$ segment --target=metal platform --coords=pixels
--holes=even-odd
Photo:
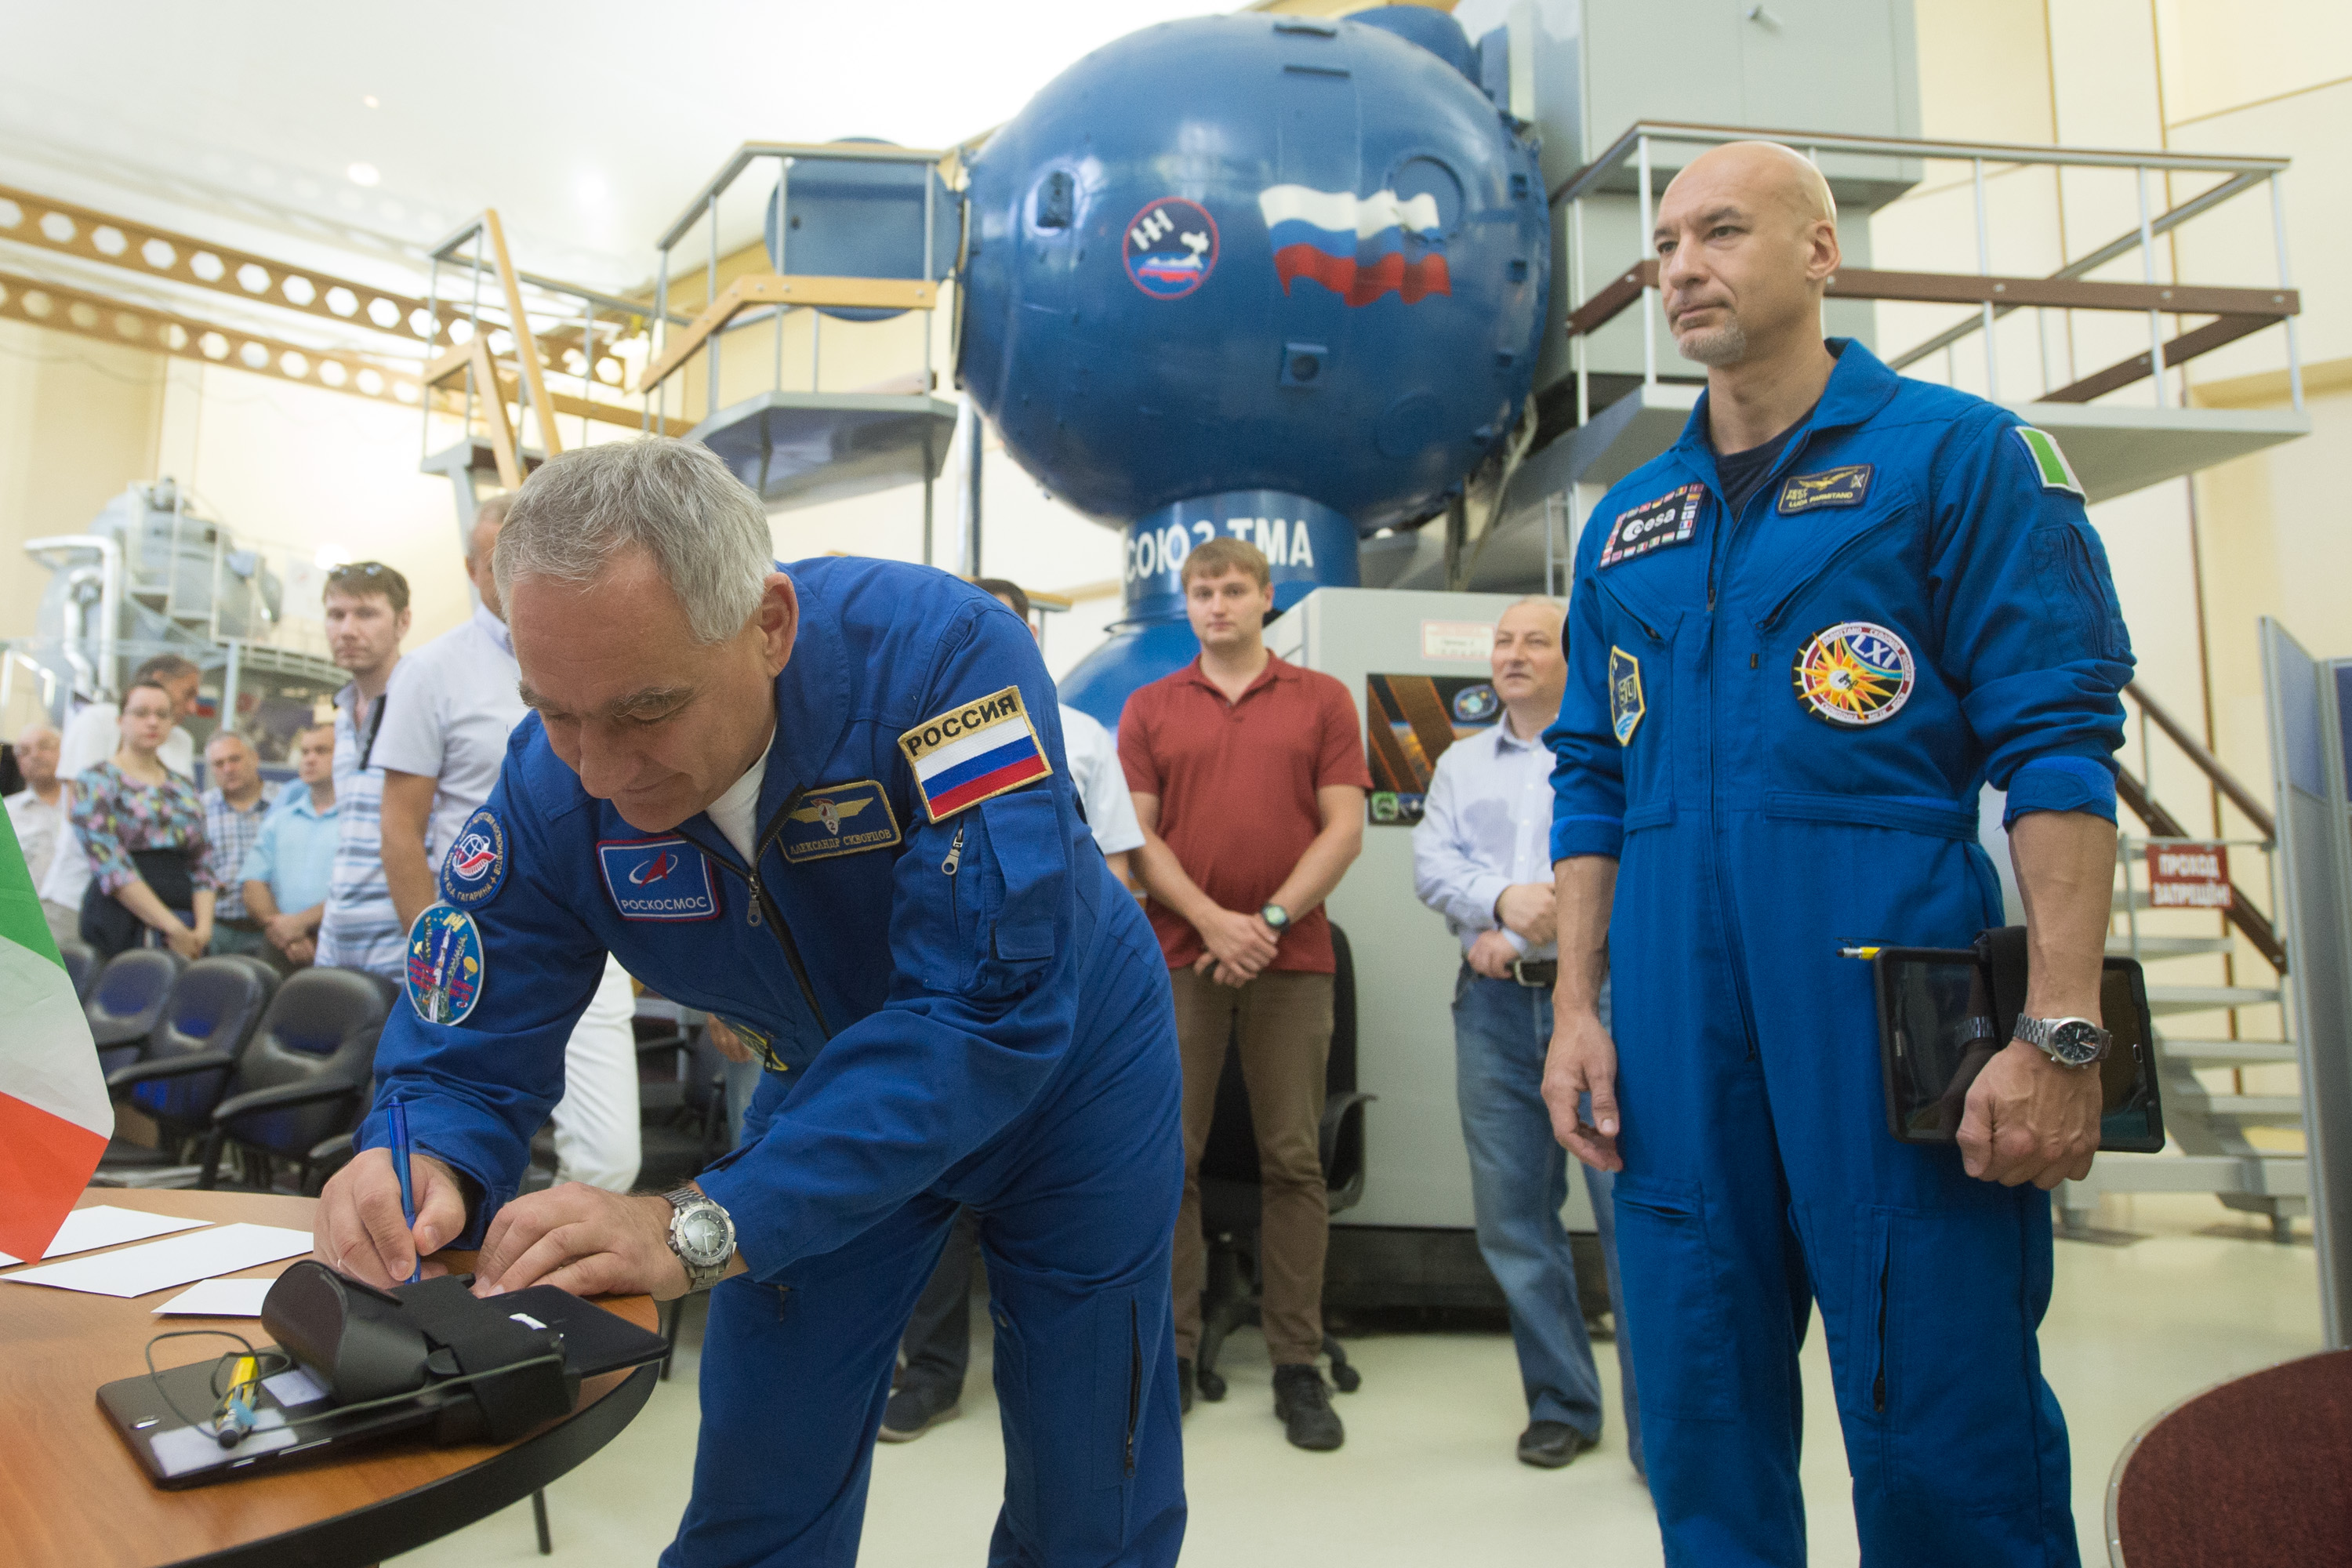
[[[958,404],[926,395],[841,394],[770,391],[731,405],[694,427],[687,438],[705,444],[772,507],[789,508],[835,500],[939,478],[958,417]]]
[[[1468,586],[1480,592],[1536,588],[1544,570],[1546,497],[1570,494],[1575,485],[1611,486],[1678,440],[1702,390],[1696,383],[1643,384],[1529,458],[1512,478],[1501,521],[1476,550]],[[2020,417],[2055,435],[2093,503],[2106,500],[2306,435],[2312,427],[2308,414],[2294,411],[2038,403],[2009,405]],[[1564,562],[1567,542],[1556,538],[1553,550]]]

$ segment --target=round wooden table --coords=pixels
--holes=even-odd
[[[576,1410],[517,1442],[436,1448],[397,1436],[303,1466],[173,1492],[153,1486],[97,1405],[99,1385],[143,1373],[142,1347],[154,1334],[173,1328],[225,1327],[264,1341],[258,1319],[157,1318],[152,1310],[184,1286],[131,1300],[37,1286],[0,1286],[0,1563],[14,1568],[151,1568],[165,1564],[340,1568],[373,1563],[440,1537],[529,1496],[584,1460],[615,1436],[648,1399],[659,1368],[653,1364],[583,1381]],[[264,1194],[109,1189],[86,1193],[81,1206],[100,1204],[191,1218],[310,1228],[316,1200]],[[639,1296],[604,1300],[600,1305],[651,1331],[657,1323],[653,1300]],[[158,1365],[173,1365],[217,1353],[193,1340],[159,1348]],[[246,1270],[236,1278],[275,1278],[287,1262]],[[470,1267],[470,1255],[448,1254],[452,1268]]]

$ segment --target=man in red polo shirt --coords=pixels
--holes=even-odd
[[[1119,721],[1118,751],[1146,842],[1136,853],[1150,918],[1171,968],[1183,1071],[1186,1180],[1174,1242],[1173,1287],[1181,1404],[1191,1406],[1205,1266],[1197,1176],[1229,1039],[1236,1037],[1261,1157],[1264,1328],[1275,1367],[1276,1410],[1293,1445],[1317,1450],[1339,1447],[1345,1434],[1318,1366],[1322,1346],[1320,1300],[1329,1219],[1318,1138],[1333,1016],[1333,946],[1322,904],[1361,848],[1365,794],[1370,785],[1355,705],[1340,682],[1272,657],[1262,636],[1272,596],[1265,557],[1238,538],[1213,538],[1192,551],[1181,569],[1188,616],[1203,651],[1193,664],[1132,694]]]

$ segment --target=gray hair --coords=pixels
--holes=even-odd
[[[680,602],[695,641],[709,646],[739,634],[757,610],[772,564],[772,540],[765,512],[758,498],[705,447],[662,436],[572,449],[542,464],[517,492],[492,553],[499,593],[510,603],[513,584],[526,577],[543,576],[572,584],[588,584],[630,549],[646,550]]]
[[[217,731],[207,740],[205,750],[207,754],[214,747],[226,742],[240,747],[257,757],[257,752],[249,740],[240,732],[224,728]]]
[[[1565,620],[1568,611],[1567,605],[1558,599],[1545,595],[1528,595],[1517,599],[1505,607],[1505,613],[1522,606],[1535,605],[1543,605]]]

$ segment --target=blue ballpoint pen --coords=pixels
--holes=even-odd
[[[393,1157],[399,1184],[404,1217],[413,1232],[415,1220],[415,1213],[411,1173],[411,1147],[404,1107],[395,1095],[389,1102],[387,1110],[390,1131],[393,1141]],[[411,1284],[421,1279],[421,1256],[419,1252],[408,1280]]]

